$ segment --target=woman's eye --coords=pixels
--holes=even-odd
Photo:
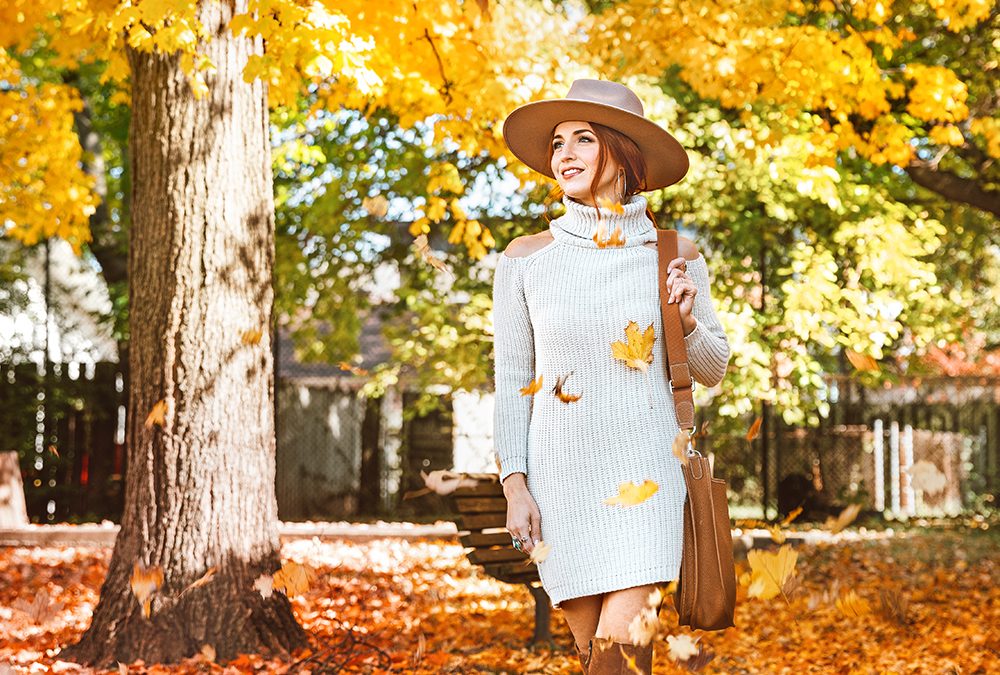
[[[557,141],[555,142],[554,142],[552,147],[556,150],[563,146],[561,141]]]

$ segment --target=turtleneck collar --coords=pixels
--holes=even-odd
[[[625,240],[625,247],[640,245],[656,240],[656,230],[652,222],[646,215],[647,201],[642,195],[634,195],[622,205],[624,213],[618,214],[602,207],[600,215],[605,229],[605,237],[609,237],[616,228],[621,227]],[[580,203],[564,195],[562,202],[566,209],[565,214],[551,221],[550,228],[554,238],[576,246],[598,248],[597,244],[593,239],[598,227],[598,209]]]

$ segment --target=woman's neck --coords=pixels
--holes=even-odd
[[[566,196],[562,200],[567,213],[549,223],[553,236],[567,243],[584,247],[599,248],[598,244],[594,239],[599,227],[603,226],[603,234],[599,239],[606,240],[620,228],[625,247],[637,245],[656,240],[655,227],[646,214],[647,203],[644,197],[636,194],[619,206],[623,213],[615,213],[613,209],[590,206]]]

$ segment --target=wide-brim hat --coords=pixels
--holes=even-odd
[[[515,156],[531,168],[551,178],[555,178],[550,166],[548,150],[554,128],[564,121],[575,120],[601,124],[624,134],[636,143],[647,164],[646,190],[654,190],[674,184],[683,178],[689,167],[688,156],[679,142],[665,129],[645,117],[641,101],[629,88],[618,83],[603,80],[579,79],[573,82],[566,98],[543,100],[522,105],[509,114],[503,125],[503,134],[508,147]]]

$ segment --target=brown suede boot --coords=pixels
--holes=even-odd
[[[586,649],[581,649],[574,643],[584,675],[589,675],[589,665],[591,658],[593,642],[592,639]]]
[[[652,671],[653,644],[639,645],[628,643],[617,642],[610,638],[603,638],[595,637],[591,642],[591,657],[589,661],[588,675],[650,675]]]

